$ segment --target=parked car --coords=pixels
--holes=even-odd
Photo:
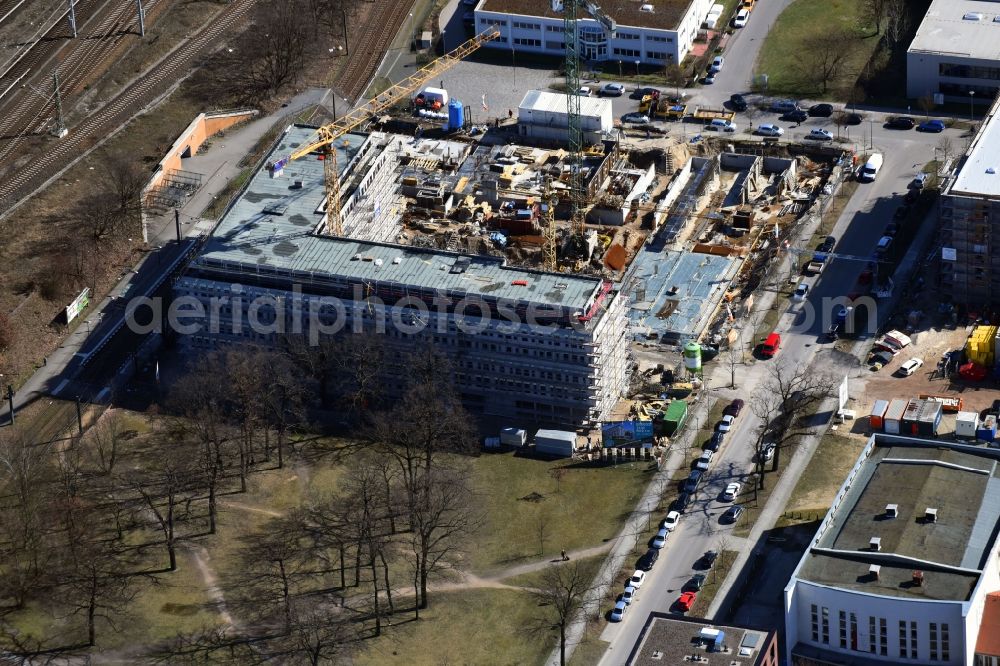
[[[775,453],[776,445],[772,443],[768,443],[764,448],[762,454],[764,462],[770,462],[774,457]]]
[[[705,449],[702,453],[698,459],[695,464],[696,469],[699,469],[704,471],[708,470],[712,459],[714,455],[713,451]]]
[[[891,246],[894,239],[890,236],[882,236],[878,242],[876,248],[883,251],[887,251]]]
[[[914,190],[918,190],[922,189],[925,185],[929,177],[929,174],[925,172],[920,172],[915,175],[912,181],[908,185],[908,189]]]
[[[717,119],[704,126],[703,131],[719,131],[729,133],[733,133],[738,130],[738,126],[730,121],[721,119]]]
[[[781,127],[771,124],[764,124],[757,127],[759,128],[754,133],[762,136],[775,137],[779,137],[783,135],[784,131]]]
[[[587,96],[587,97],[591,96],[592,91],[589,86],[583,86],[575,93],[580,96]]]
[[[734,94],[730,96],[730,106],[736,111],[740,112],[744,111],[748,108],[748,104],[743,96],[739,94]]]
[[[682,612],[688,612],[696,601],[697,593],[693,591],[688,591],[681,594],[676,603],[678,609]]]
[[[634,99],[638,99],[640,100],[644,97],[648,95],[659,96],[663,93],[659,89],[651,87],[641,87],[636,89],[630,97]]]
[[[818,251],[823,252],[830,252],[834,249],[836,242],[836,238],[832,236],[827,236],[823,241],[818,248]]]
[[[645,580],[646,574],[640,570],[636,570],[627,582],[626,587],[630,585],[637,590],[640,588]]]
[[[715,452],[718,451],[721,446],[724,437],[724,433],[718,431],[714,431],[711,438],[706,444],[704,448]]]
[[[637,567],[642,570],[647,571],[651,570],[657,561],[659,554],[659,549],[651,548],[637,561]]]
[[[689,505],[691,500],[691,495],[687,492],[681,492],[671,505],[672,509],[680,513],[683,513]]]
[[[913,128],[916,124],[915,120],[911,117],[905,116],[896,116],[888,118],[884,126],[889,129],[909,130]]]
[[[718,556],[717,551],[709,550],[702,555],[695,564],[694,568],[704,570],[710,569],[713,565]]]
[[[741,490],[741,484],[737,482],[733,482],[728,484],[725,490],[722,495],[723,501],[733,501],[739,494]]]
[[[898,207],[894,213],[893,219],[897,220],[901,220],[907,217],[910,211],[910,205],[905,204]]]
[[[870,371],[877,372],[892,361],[893,356],[894,355],[886,351],[876,351],[869,356],[868,361]]]
[[[668,531],[673,531],[676,527],[679,521],[680,514],[677,510],[668,512],[661,526]]]
[[[898,224],[894,222],[887,225],[883,231],[883,236],[887,236],[894,237],[898,231]]]
[[[609,617],[610,622],[618,622],[622,621],[626,609],[628,605],[625,601],[619,600],[616,604]]]
[[[786,113],[794,110],[798,108],[797,104],[794,100],[788,99],[784,99],[780,100],[773,100],[768,110],[777,113]]]
[[[719,55],[720,56],[715,56],[710,66],[709,71],[711,73],[715,73],[720,72],[723,68],[725,60],[723,56]]]
[[[653,538],[650,543],[651,547],[655,549],[660,549],[664,547],[667,538],[668,532],[665,528],[660,528],[656,534]]]
[[[701,80],[702,85],[710,85],[714,84],[715,80],[715,72],[709,71]]]
[[[793,294],[792,298],[797,301],[801,301],[805,299],[808,293],[809,289],[809,285],[805,283],[800,283]]]
[[[898,371],[899,375],[907,377],[912,375],[923,365],[923,361],[918,358],[911,358],[902,364]]]
[[[622,121],[627,123],[646,124],[650,122],[650,116],[637,112],[631,112],[622,116]]]
[[[599,96],[619,96],[623,95],[625,88],[623,84],[617,83],[607,83],[600,89]]]
[[[720,432],[725,433],[729,431],[734,423],[735,417],[726,413],[720,420],[716,429]]]
[[[733,26],[736,28],[740,28],[745,27],[749,19],[750,13],[747,9],[740,9],[733,20]]]
[[[919,191],[913,190],[908,190],[904,196],[904,203],[911,204],[918,199],[920,195]]]
[[[705,582],[706,578],[705,574],[698,573],[693,575],[684,585],[682,589],[685,591],[691,590],[698,591],[702,588]]]
[[[736,398],[724,408],[723,413],[725,415],[731,415],[734,417],[738,417],[745,405],[744,400]]]
[[[785,113],[781,117],[782,120],[799,123],[806,121],[808,118],[808,113],[804,110],[800,109],[796,109]]]
[[[726,523],[735,523],[745,511],[741,505],[732,505],[721,515],[720,521]]]
[[[939,133],[944,131],[946,127],[943,121],[935,119],[931,120],[926,120],[918,125],[917,130],[923,132]]]
[[[682,491],[689,494],[694,492],[697,488],[701,481],[701,478],[703,474],[702,470],[696,469],[691,472],[688,478],[684,482]]]
[[[834,109],[831,104],[821,103],[810,107],[808,111],[809,116],[818,117],[828,117],[832,116]]]
[[[810,131],[804,138],[817,141],[832,141],[834,137],[830,131],[821,128],[817,128]]]
[[[624,602],[629,606],[634,600],[636,595],[637,589],[631,586],[627,586],[619,598],[619,600]]]

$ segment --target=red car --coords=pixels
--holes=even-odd
[[[688,591],[681,594],[677,601],[677,607],[681,612],[689,612],[697,597],[696,591]]]

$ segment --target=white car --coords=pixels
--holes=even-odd
[[[661,526],[661,527],[669,532],[674,530],[679,522],[680,514],[678,511],[670,511],[666,516]]]
[[[741,484],[737,482],[734,482],[727,485],[722,497],[723,501],[733,501],[739,494],[741,490]]]
[[[779,137],[783,135],[784,129],[776,125],[770,124],[763,124],[758,127],[755,133],[762,136],[775,137]]]
[[[710,450],[704,450],[696,463],[696,469],[708,470],[711,461],[714,455],[714,452]]]
[[[804,283],[799,284],[794,293],[792,298],[797,301],[801,301],[805,299],[808,293],[809,289],[809,285]]]
[[[646,577],[646,573],[640,570],[635,570],[633,574],[627,582],[626,587],[630,586],[638,590],[642,585]]]
[[[602,96],[621,96],[624,92],[625,88],[623,84],[617,83],[608,83],[602,87],[599,94]]]
[[[658,549],[662,549],[664,547],[667,537],[669,531],[665,528],[661,527],[656,534],[650,544],[652,548]]]
[[[624,601],[619,600],[616,604],[610,615],[610,621],[615,622],[620,622],[623,618],[625,611],[628,606]]]
[[[717,430],[720,432],[725,433],[729,432],[735,420],[735,417],[731,415],[724,415],[719,422]]]
[[[833,134],[829,131],[821,128],[817,128],[810,131],[805,138],[818,141],[830,141],[834,139]]]
[[[628,605],[634,601],[636,595],[637,589],[631,585],[626,587],[623,593],[619,599],[624,602]]]
[[[923,365],[923,361],[918,358],[912,358],[902,364],[898,371],[901,376],[912,376],[916,370]]]
[[[774,456],[775,452],[775,444],[771,443],[766,445],[763,451],[763,460],[766,462],[772,460]]]
[[[716,56],[713,60],[709,70],[710,73],[717,73],[721,71],[724,65],[724,56]]]
[[[740,28],[745,27],[748,21],[750,13],[748,9],[741,9],[737,14],[733,21],[733,26],[736,28]]]
[[[578,90],[576,94],[582,96],[587,96],[587,97],[591,96],[592,91],[590,87],[584,86]]]
[[[622,121],[627,123],[646,124],[650,122],[650,117],[644,114],[635,112],[625,114],[622,118]]]

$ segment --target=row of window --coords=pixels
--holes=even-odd
[[[514,38],[512,42],[516,45],[528,46],[533,47],[541,47],[542,43],[541,39],[525,38]]]
[[[950,645],[949,624],[930,622],[928,626],[929,644],[929,661],[950,662]],[[888,628],[886,618],[868,616],[868,631],[867,652],[888,657]],[[859,645],[858,622],[857,614],[853,612],[838,611],[840,649],[859,651],[864,651]],[[918,635],[917,622],[910,620],[908,628],[906,621],[900,620],[898,624],[898,633],[899,657],[903,659],[918,659]],[[810,604],[811,638],[814,643],[830,644],[829,608]]]
[[[533,23],[517,21],[513,21],[513,28],[522,29],[537,30],[541,30],[541,25],[537,23]]]
[[[958,78],[972,78],[981,79],[1000,80],[1000,68],[996,67],[969,65],[963,64],[939,63],[939,75],[944,76]]]
[[[613,55],[627,57],[640,57],[642,53],[638,50],[632,49],[627,49],[615,47],[613,50]]]

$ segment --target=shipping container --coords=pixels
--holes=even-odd
[[[883,421],[884,417],[889,405],[889,401],[885,400],[876,400],[869,415],[869,427],[874,430],[882,430],[884,426]]]
[[[942,403],[932,400],[922,400],[916,421],[911,432],[915,436],[930,437],[937,436],[940,423],[943,417],[943,407]]]
[[[524,429],[520,429],[512,427],[508,427],[501,430],[500,437],[500,443],[505,446],[521,447],[525,445],[527,440],[527,433]]]
[[[535,438],[535,449],[537,453],[553,456],[571,457],[575,449],[576,437],[576,433],[571,431],[549,430],[542,429],[537,432]]]
[[[683,426],[688,414],[688,406],[686,402],[682,400],[674,400],[669,405],[663,415],[664,433],[667,437],[672,436]]]
[[[956,437],[975,438],[977,429],[979,422],[978,413],[962,411],[957,414],[955,432]]]
[[[883,417],[883,423],[884,431],[889,434],[901,434],[901,425],[904,413],[906,411],[908,400],[898,398],[891,401]]]

